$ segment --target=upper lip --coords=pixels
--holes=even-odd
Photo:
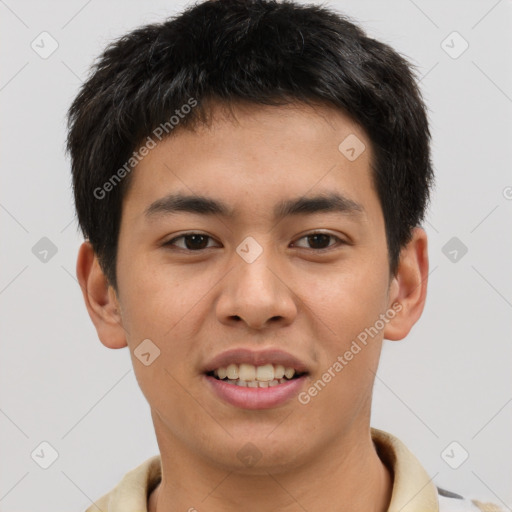
[[[235,364],[239,365],[243,363],[257,366],[261,366],[267,364],[281,365],[287,368],[291,368],[295,369],[297,373],[309,373],[308,366],[298,358],[290,354],[279,349],[269,349],[257,351],[245,348],[234,348],[219,354],[212,359],[205,365],[204,372],[207,373],[212,371],[221,367],[226,367],[230,364]]]

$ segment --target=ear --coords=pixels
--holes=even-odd
[[[389,290],[389,308],[394,310],[396,314],[387,324],[383,334],[384,338],[390,340],[400,340],[407,336],[413,326],[422,314],[426,299],[429,265],[427,248],[428,244],[426,232],[421,227],[415,227],[413,232],[411,241],[401,250],[399,264],[396,276],[393,277]]]
[[[99,339],[106,347],[114,349],[127,347],[126,334],[122,322],[119,303],[114,289],[109,284],[90,242],[84,241],[80,247],[77,260],[76,273],[89,315],[97,331]]]

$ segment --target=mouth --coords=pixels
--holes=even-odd
[[[297,394],[306,386],[311,370],[309,366],[294,355],[274,347],[257,351],[243,347],[238,347],[219,354],[203,367],[203,376],[206,384],[215,397],[223,402],[240,409],[269,409],[290,403]]]
[[[230,364],[224,367],[222,366],[206,373],[207,376],[215,378],[217,380],[225,382],[232,385],[251,388],[265,388],[278,386],[299,378],[307,374],[307,372],[297,370],[292,367],[286,367],[280,364],[266,364],[257,366],[252,364],[243,363],[241,364]]]
[[[269,409],[290,403],[297,394],[306,386],[310,373],[310,368],[298,358],[290,354],[277,349],[258,351],[242,348],[227,351],[215,357],[203,369],[203,374],[206,384],[215,397],[223,402],[240,409]]]

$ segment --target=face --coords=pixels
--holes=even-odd
[[[368,428],[373,380],[393,301],[383,214],[370,174],[371,144],[363,130],[343,114],[326,107],[253,107],[240,105],[235,108],[236,121],[217,108],[212,126],[181,131],[159,143],[137,166],[123,204],[117,263],[118,288],[117,300],[137,379],[151,408],[159,443],[165,442],[186,449],[218,466],[244,469],[243,450],[258,450],[258,470],[296,466],[337,445],[340,439],[355,441]],[[209,370],[230,364],[256,363],[243,371],[273,363],[275,386],[253,388],[220,381]],[[199,202],[171,201],[176,194],[206,198],[225,207],[198,207]],[[303,376],[279,384],[277,363],[294,368]],[[337,193],[339,201],[309,201],[320,196],[330,199]],[[227,360],[217,358],[233,348],[249,351],[229,353]],[[143,351],[146,364],[135,355]],[[301,199],[303,208],[292,208]]]

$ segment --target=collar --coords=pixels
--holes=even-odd
[[[417,459],[399,439],[384,431],[372,428],[371,436],[379,457],[392,473],[393,479],[393,486],[391,500],[387,512],[439,512],[437,488]],[[94,512],[98,509],[110,512],[147,512],[147,500],[149,495],[161,480],[161,458],[159,454],[150,458],[124,476],[118,485],[89,508],[86,512]]]
[[[437,488],[420,463],[404,444],[399,439],[384,431],[372,428],[370,433],[380,459],[391,470],[393,477],[393,486],[391,500],[387,512],[439,512]]]

